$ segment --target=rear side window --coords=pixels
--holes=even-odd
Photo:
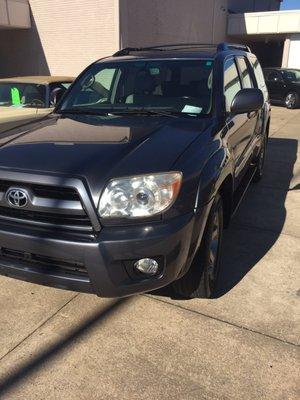
[[[238,57],[237,59],[237,63],[238,63],[241,75],[242,85],[243,83],[243,88],[252,88],[254,87],[251,76],[248,66],[244,57]]]
[[[241,89],[241,84],[236,64],[233,58],[225,61],[224,68],[224,91],[226,107],[226,112],[230,112],[232,102],[235,96]]]

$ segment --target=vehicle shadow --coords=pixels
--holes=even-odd
[[[284,226],[286,219],[285,201],[288,193],[300,189],[299,183],[295,181],[294,168],[297,157],[298,141],[294,139],[270,138],[268,148],[264,177],[258,184],[251,184],[236,214],[232,220],[229,229],[225,230],[222,253],[221,269],[217,287],[213,298],[219,298],[228,292],[242,280],[247,274],[268,252],[275,244]],[[151,293],[160,296],[175,298],[170,288],[164,288]],[[293,184],[290,182],[294,176]]]
[[[68,332],[65,336],[60,338],[52,344],[44,348],[31,357],[23,362],[9,374],[5,375],[0,381],[0,396],[1,400],[12,388],[15,388],[32,375],[37,370],[41,369],[44,364],[50,361],[60,353],[67,350],[74,342],[89,333],[92,329],[99,328],[99,326],[121,309],[133,299],[131,298],[125,298],[112,301],[104,308],[88,317],[80,324]]]

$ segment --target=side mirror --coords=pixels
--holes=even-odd
[[[66,91],[65,89],[60,88],[56,88],[51,92],[50,99],[50,103],[52,107],[56,106],[63,96]]]
[[[247,89],[243,89],[238,92],[235,96],[232,102],[231,107],[231,114],[240,114],[252,112],[257,111],[263,107],[264,102],[264,98],[261,90],[256,88],[251,88]]]

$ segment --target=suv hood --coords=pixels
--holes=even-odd
[[[0,133],[0,168],[38,173],[77,176],[85,179],[90,187],[93,195],[97,196],[104,183],[110,178],[129,175],[165,171],[169,170],[177,159],[184,151],[208,125],[209,119],[195,119],[187,117],[178,118],[151,116],[111,116],[107,117],[78,115],[74,116],[58,116],[52,115],[39,122],[31,123],[4,133]]]

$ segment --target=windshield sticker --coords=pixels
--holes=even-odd
[[[189,105],[185,105],[185,106],[182,111],[183,113],[200,114],[202,112],[202,108],[200,107],[193,106]]]
[[[156,75],[160,75],[160,69],[158,68],[153,68],[155,67],[151,68],[150,69],[150,75],[154,76]]]
[[[11,88],[11,93],[12,105],[21,105],[21,102],[20,93],[18,89],[19,88],[13,87],[15,88]]]

